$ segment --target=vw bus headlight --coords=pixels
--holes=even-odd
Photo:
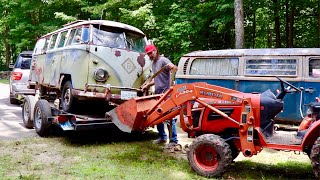
[[[96,81],[103,82],[107,81],[107,80],[109,76],[108,70],[107,72],[106,70],[102,68],[99,68],[95,70],[94,73],[94,78]]]

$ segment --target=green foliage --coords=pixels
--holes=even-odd
[[[2,38],[0,40],[0,62],[4,62],[5,58],[5,45],[7,41],[10,46],[11,61],[14,61],[14,57],[23,50],[33,49],[36,40],[41,36],[60,27],[64,24],[79,19],[104,19],[123,22],[134,26],[142,30],[159,48],[161,52],[177,63],[181,55],[191,51],[214,49],[226,49],[234,47],[234,1],[230,0],[219,0],[215,1],[207,0],[174,0],[170,1],[162,0],[107,0],[109,1],[100,0],[0,0],[0,10],[1,14],[0,23],[0,34]],[[276,5],[273,0],[249,0],[244,2],[245,34],[245,44],[247,48],[254,48],[275,47],[275,17],[280,17],[280,31],[281,47],[286,47],[286,39],[288,35],[287,28],[288,20],[286,16],[292,11],[294,15],[293,34],[291,38],[294,47],[320,47],[320,41],[319,18],[320,10],[318,1],[310,0],[278,0]],[[5,31],[9,29],[9,34]],[[274,11],[277,7],[278,11]]]

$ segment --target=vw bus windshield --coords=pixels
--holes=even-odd
[[[125,42],[123,32],[114,32],[106,31],[102,29],[93,28],[93,35],[92,40],[93,44],[100,46],[104,46],[114,48],[125,48]]]
[[[144,52],[144,47],[146,46],[146,42],[143,36],[128,32],[126,32],[126,36],[127,48],[134,51],[140,52]]]
[[[110,28],[103,26],[99,27],[93,27],[93,31],[92,42],[95,45],[116,48],[128,49],[139,52],[144,52],[144,48],[146,44],[144,37],[144,36],[136,34],[129,32],[125,32],[121,29],[113,30]]]

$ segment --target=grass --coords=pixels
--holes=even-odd
[[[162,150],[162,147],[152,144],[151,140],[157,136],[153,133],[131,135],[107,130],[96,132],[89,132],[73,134],[67,134],[57,135],[47,138],[34,137],[21,140],[11,141],[0,141],[0,176],[3,179],[122,179],[206,179],[193,172],[185,158],[177,158]],[[307,157],[303,155],[294,155],[293,153],[275,152],[266,151],[252,158],[244,158],[238,157],[234,163],[230,166],[222,178],[225,179],[312,179],[313,176],[310,163]]]
[[[82,134],[64,137],[57,137],[41,138],[39,137],[26,139],[18,141],[0,141],[0,177],[4,177],[4,179],[196,179],[203,178],[196,175],[190,168],[186,160],[181,159],[177,159],[172,156],[165,155],[160,147],[151,143],[147,135],[137,136],[133,139],[122,133],[123,137],[102,137],[92,138]],[[111,136],[119,136],[112,133]]]
[[[0,83],[9,84],[9,80],[7,79],[0,79]]]

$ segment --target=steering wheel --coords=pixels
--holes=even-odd
[[[301,89],[298,88],[288,82],[284,80],[283,80],[277,76],[276,77],[281,83],[281,87],[284,88],[283,85],[284,82],[285,84],[299,92],[301,92]]]

